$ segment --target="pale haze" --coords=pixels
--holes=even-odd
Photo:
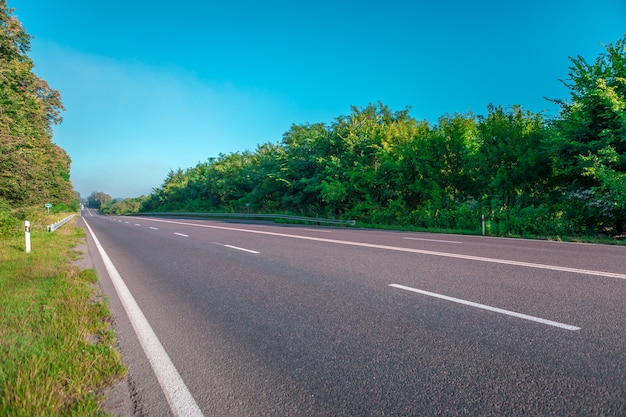
[[[591,62],[604,50],[602,45],[619,40],[626,31],[626,0],[567,1],[363,1],[239,1],[221,2],[192,0],[183,2],[147,1],[11,0],[7,2],[33,39],[30,55],[36,64],[35,72],[61,93],[66,110],[63,123],[55,127],[53,140],[72,157],[71,180],[83,198],[98,190],[117,198],[143,196],[160,186],[170,170],[185,169],[222,154],[255,149],[259,144],[279,142],[292,124],[331,123],[337,117],[349,114],[352,106],[363,107],[379,101],[396,111],[411,107],[410,116],[433,123],[443,114],[464,113],[485,114],[488,103],[505,106],[520,105],[531,111],[556,115],[556,107],[544,98],[568,99],[568,91],[558,80],[567,78],[570,56],[580,55]]]

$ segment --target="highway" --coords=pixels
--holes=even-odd
[[[136,415],[278,416],[626,416],[626,247],[483,237],[206,220],[102,216],[87,208],[81,219],[87,230],[89,251],[100,277],[100,284],[108,298],[125,362],[129,365],[130,396]],[[133,319],[128,297],[146,320]],[[120,279],[130,295],[120,296]],[[102,259],[102,250],[115,270]]]

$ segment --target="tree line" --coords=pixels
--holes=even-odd
[[[409,108],[394,112],[382,103],[352,108],[349,115],[338,117],[330,123],[292,125],[280,142],[261,144],[256,150],[222,154],[190,168],[170,171],[163,183],[148,196],[109,204],[108,212],[149,211],[208,211],[239,212],[248,209],[258,212],[277,212],[351,219],[370,224],[399,225],[472,231],[480,228],[480,216],[486,216],[490,233],[500,234],[556,236],[595,235],[624,235],[626,215],[626,36],[610,45],[591,63],[580,57],[570,58],[569,78],[563,82],[571,94],[568,100],[552,100],[559,105],[558,115],[550,117],[515,106],[489,105],[484,116],[471,113],[443,115],[435,123],[417,120],[409,115]]]
[[[62,121],[61,113],[64,109],[59,92],[50,87],[47,82],[33,73],[34,63],[28,55],[31,37],[13,14],[14,9],[8,8],[6,0],[0,0],[0,218],[3,222],[1,229],[15,220],[13,212],[17,209],[24,209],[33,206],[40,206],[49,202],[59,206],[77,208],[77,201],[70,179],[70,158],[62,148],[52,142],[52,127]]]

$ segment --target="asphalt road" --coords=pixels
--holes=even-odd
[[[626,416],[626,247],[447,235],[215,221],[98,216],[91,209],[82,215],[110,258],[200,411],[206,416]],[[89,249],[110,302],[124,357],[130,368],[129,388],[135,414],[152,416],[186,414],[168,402],[163,382],[159,383],[123,307],[92,239],[89,235]]]

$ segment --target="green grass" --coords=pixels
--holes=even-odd
[[[485,236],[494,237],[501,237],[525,239],[569,242],[580,243],[591,243],[609,245],[626,246],[626,239],[614,237],[606,235],[588,236],[570,236],[566,235],[550,236],[530,234],[514,234],[512,233],[498,234],[489,231]],[[482,235],[482,229],[477,228],[473,229],[450,229],[431,227],[421,227],[410,225],[389,225],[357,223],[356,227],[371,229],[411,232],[416,232],[446,234],[471,235],[478,236]]]
[[[54,233],[45,232],[45,224],[35,222],[31,238],[32,253],[25,253],[24,236],[4,236],[0,242],[0,371],[0,415],[15,416],[82,416],[107,415],[100,407],[105,389],[125,374],[111,326],[108,307],[93,284],[98,280],[95,270],[80,270],[70,262],[79,255],[74,248],[85,232],[70,222]],[[42,223],[48,219],[39,219]]]

